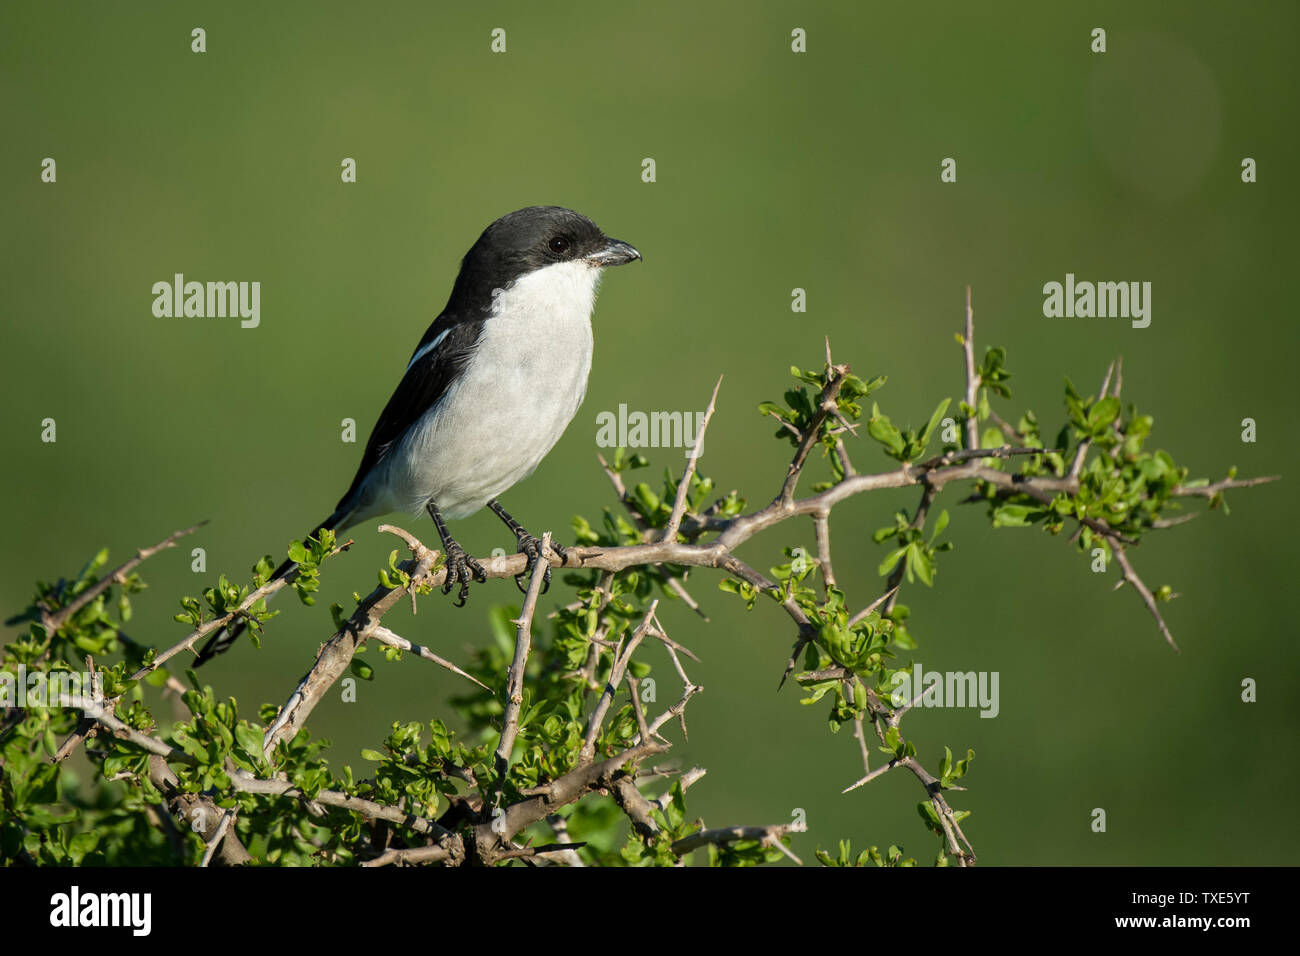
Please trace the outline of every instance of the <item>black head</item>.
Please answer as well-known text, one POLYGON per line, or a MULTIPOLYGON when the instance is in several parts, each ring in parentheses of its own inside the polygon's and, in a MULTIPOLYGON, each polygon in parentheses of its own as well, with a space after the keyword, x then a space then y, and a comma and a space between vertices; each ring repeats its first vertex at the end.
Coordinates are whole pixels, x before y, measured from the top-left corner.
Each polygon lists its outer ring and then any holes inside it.
POLYGON ((641 258, 640 253, 628 243, 609 238, 588 218, 570 209, 554 206, 533 206, 507 214, 488 226, 464 258, 452 298, 489 301, 492 290, 503 288, 522 276, 551 265, 567 262, 581 262, 595 269, 624 264, 641 258))

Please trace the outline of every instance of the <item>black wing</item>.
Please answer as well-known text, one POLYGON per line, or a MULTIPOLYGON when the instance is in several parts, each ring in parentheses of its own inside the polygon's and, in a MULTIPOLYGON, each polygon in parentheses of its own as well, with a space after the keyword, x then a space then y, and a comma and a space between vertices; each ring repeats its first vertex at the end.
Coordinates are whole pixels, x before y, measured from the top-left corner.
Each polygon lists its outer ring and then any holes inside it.
POLYGON ((461 374, 477 346, 484 322, 481 318, 456 318, 444 313, 430 327, 412 355, 420 357, 411 363, 380 415, 368 439, 360 465, 346 494, 340 499, 338 510, 342 511, 372 470, 420 417, 440 400, 461 374), (420 350, 435 342, 435 346, 420 356, 420 350))

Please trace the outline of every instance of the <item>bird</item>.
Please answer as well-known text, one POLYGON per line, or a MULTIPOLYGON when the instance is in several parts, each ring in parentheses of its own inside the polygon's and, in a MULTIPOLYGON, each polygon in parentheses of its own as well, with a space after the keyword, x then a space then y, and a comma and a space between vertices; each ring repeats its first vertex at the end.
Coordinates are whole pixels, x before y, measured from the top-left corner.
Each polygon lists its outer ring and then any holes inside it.
MULTIPOLYGON (((492 221, 465 255, 447 303, 418 342, 395 389, 371 431, 354 478, 332 513, 315 527, 309 537, 328 529, 337 533, 376 516, 396 512, 430 515, 441 540, 447 568, 443 594, 460 585, 454 604, 464 606, 471 581, 486 581, 485 569, 452 536, 445 521, 468 517, 486 506, 505 523, 532 564, 542 543, 501 506, 498 497, 532 473, 561 437, 585 397, 593 352, 592 311, 603 270, 643 259, 630 243, 608 237, 590 218, 562 206, 530 206, 492 221)), ((196 668, 230 648, 248 624, 242 617, 210 637, 196 657, 196 668)), ((298 566, 290 558, 276 568, 270 580, 283 578, 298 566)), ((566 549, 552 545, 563 560, 566 549)))

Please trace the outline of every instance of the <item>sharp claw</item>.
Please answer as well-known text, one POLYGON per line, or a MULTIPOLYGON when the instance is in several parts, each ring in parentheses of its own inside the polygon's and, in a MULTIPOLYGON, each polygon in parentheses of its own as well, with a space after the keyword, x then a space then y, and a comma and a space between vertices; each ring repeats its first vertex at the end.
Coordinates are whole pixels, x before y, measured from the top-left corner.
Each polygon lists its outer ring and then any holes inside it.
MULTIPOLYGON (((532 566, 541 555, 541 541, 533 535, 525 533, 518 536, 518 548, 528 559, 529 570, 515 577, 516 584, 521 592, 527 593, 532 566)), ((545 593, 549 588, 551 573, 548 561, 545 571, 542 591, 539 593, 545 593)))
POLYGON ((485 571, 477 560, 469 556, 458 546, 452 544, 447 546, 446 565, 447 572, 442 589, 442 594, 449 594, 456 585, 460 585, 456 598, 453 602, 454 606, 461 607, 465 606, 469 591, 469 585, 472 580, 483 582, 487 580, 485 571))

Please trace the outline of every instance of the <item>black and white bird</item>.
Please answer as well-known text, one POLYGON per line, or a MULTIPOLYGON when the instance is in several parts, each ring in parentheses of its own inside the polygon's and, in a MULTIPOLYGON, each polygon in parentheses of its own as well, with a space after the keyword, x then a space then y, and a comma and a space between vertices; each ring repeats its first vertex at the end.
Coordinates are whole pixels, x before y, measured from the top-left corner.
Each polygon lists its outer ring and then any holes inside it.
MULTIPOLYGON (((395 390, 373 428, 354 479, 332 514, 311 531, 340 531, 386 512, 429 513, 441 539, 448 569, 443 593, 459 585, 456 604, 464 605, 471 580, 486 581, 484 569, 449 533, 444 519, 466 518, 486 505, 511 529, 521 551, 535 559, 541 544, 499 504, 497 497, 532 473, 557 442, 584 399, 592 359, 593 337, 590 319, 602 270, 642 258, 629 243, 607 237, 591 220, 568 208, 536 205, 509 214, 490 224, 465 256, 447 304, 418 343, 395 390)), ((246 626, 242 620, 208 640, 196 660, 196 667, 229 648, 246 626)), ((275 579, 288 574, 296 565, 289 560, 275 570, 275 579)))

